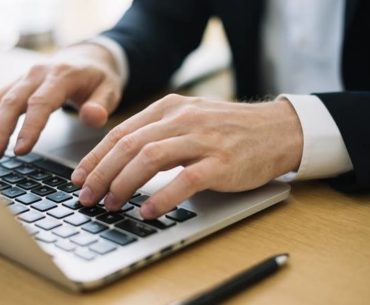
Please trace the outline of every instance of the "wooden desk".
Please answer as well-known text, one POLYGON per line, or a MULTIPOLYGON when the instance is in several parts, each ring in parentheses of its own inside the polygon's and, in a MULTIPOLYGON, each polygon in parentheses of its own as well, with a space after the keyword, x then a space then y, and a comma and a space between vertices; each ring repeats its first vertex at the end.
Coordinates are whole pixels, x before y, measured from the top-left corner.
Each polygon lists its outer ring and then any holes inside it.
MULTIPOLYGON (((0 303, 10 305, 14 304, 93 305, 103 304, 108 305, 126 304, 133 305, 161 305, 194 294, 275 253, 287 252, 291 254, 289 265, 274 276, 232 299, 227 304, 285 305, 308 304, 368 304, 370 299, 369 283, 370 279, 370 195, 350 197, 335 192, 323 183, 317 182, 294 183, 291 199, 236 224, 216 234, 146 268, 128 276, 106 288, 94 292, 79 295, 68 292, 27 271, 0 258, 0 303)), ((214 80, 209 87, 204 86, 188 94, 207 95, 207 89, 211 93, 220 80, 214 80)))

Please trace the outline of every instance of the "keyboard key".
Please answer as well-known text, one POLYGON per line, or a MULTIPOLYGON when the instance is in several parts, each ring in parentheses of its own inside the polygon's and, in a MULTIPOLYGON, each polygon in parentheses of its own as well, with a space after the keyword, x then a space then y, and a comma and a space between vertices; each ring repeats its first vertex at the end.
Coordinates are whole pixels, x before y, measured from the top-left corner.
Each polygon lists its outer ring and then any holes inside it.
POLYGON ((46 199, 42 199, 44 200, 35 203, 31 205, 31 207, 37 210, 42 212, 50 210, 57 207, 58 206, 54 203, 46 199))
POLYGON ((16 157, 16 159, 21 161, 25 163, 31 163, 36 161, 42 158, 42 157, 34 153, 29 153, 29 154, 21 156, 16 157))
POLYGON ((40 186, 40 183, 37 182, 33 180, 29 179, 25 179, 17 183, 17 187, 18 186, 24 189, 29 190, 40 186))
POLYGON ((97 206, 92 206, 94 207, 85 207, 79 210, 79 212, 86 215, 92 217, 96 217, 94 216, 100 215, 107 212, 106 211, 106 210, 101 208, 97 206))
POLYGON ((22 166, 18 167, 15 171, 20 174, 24 175, 28 175, 34 172, 35 170, 36 169, 31 166, 27 164, 23 164, 22 166))
POLYGON ((63 203, 63 205, 73 210, 76 210, 81 208, 83 206, 80 203, 78 198, 74 198, 70 200, 63 203))
POLYGON ((55 244, 57 247, 68 252, 71 252, 75 250, 76 249, 76 245, 67 240, 58 240, 55 244))
POLYGON ((122 246, 126 245, 133 242, 137 240, 136 238, 130 236, 120 232, 116 230, 108 230, 110 231, 106 231, 100 235, 103 238, 111 241, 122 246))
POLYGON ((59 219, 69 216, 73 214, 73 211, 64 207, 59 206, 59 207, 53 209, 47 212, 47 214, 56 218, 59 219))
POLYGON ((10 186, 10 185, 4 182, 0 181, 0 191, 4 190, 11 187, 10 186))
POLYGON ((4 168, 0 166, 0 177, 3 177, 10 174, 11 172, 11 171, 4 168))
POLYGON ((68 183, 61 185, 57 188, 60 189, 60 190, 68 193, 72 193, 78 190, 80 190, 80 187, 75 185, 71 183, 68 183))
POLYGON ((54 177, 44 180, 43 183, 53 187, 66 183, 67 181, 64 179, 54 176, 54 177))
POLYGON ((50 232, 41 231, 35 236, 36 240, 41 241, 47 243, 53 243, 58 240, 56 236, 51 234, 50 232))
POLYGON ((157 232, 157 231, 149 226, 134 220, 126 218, 125 220, 115 225, 118 228, 122 229, 126 231, 134 234, 141 237, 145 237, 157 232))
POLYGON ((23 165, 23 163, 15 159, 9 159, 11 160, 2 163, 2 167, 4 167, 4 168, 12 170, 17 168, 23 165))
POLYGON ((135 208, 136 207, 130 204, 126 204, 124 205, 123 205, 120 211, 121 212, 127 212, 135 208))
POLYGON ((28 208, 21 204, 15 203, 17 204, 13 204, 9 206, 9 208, 12 213, 12 214, 17 215, 18 215, 25 212, 29 211, 29 208, 28 208))
POLYGON ((73 194, 74 196, 79 197, 81 190, 82 189, 75 191, 73 194))
POLYGON ((175 225, 177 223, 163 216, 157 219, 151 220, 145 220, 144 222, 159 229, 166 229, 175 225))
POLYGON ((53 201, 57 203, 60 203, 68 200, 72 198, 72 196, 66 193, 61 191, 58 191, 46 197, 48 199, 53 201))
POLYGON ((75 214, 66 218, 64 221, 75 226, 79 226, 84 224, 90 221, 90 218, 84 215, 78 213, 76 214, 75 214))
POLYGON ((0 158, 0 163, 2 163, 10 160, 10 157, 6 156, 4 156, 0 158))
POLYGON ((87 248, 79 248, 73 253, 79 257, 84 259, 88 261, 90 261, 97 257, 97 255, 93 252, 91 251, 87 248))
POLYGON ((144 220, 141 216, 138 208, 134 208, 136 209, 130 211, 124 214, 126 215, 141 221, 157 228, 162 229, 166 229, 176 224, 177 223, 163 216, 160 217, 160 218, 153 220, 144 220))
POLYGON ((92 244, 98 241, 98 239, 96 236, 89 234, 85 233, 81 233, 77 235, 71 238, 70 237, 70 241, 80 246, 87 246, 92 244))
POLYGON ((81 227, 83 228, 82 229, 90 233, 95 234, 99 233, 109 228, 106 226, 102 224, 95 222, 90 222, 81 227))
POLYGON ((31 193, 26 193, 28 194, 25 194, 16 198, 16 201, 20 202, 26 205, 28 205, 36 202, 41 200, 41 198, 31 193))
POLYGON ((130 203, 140 207, 144 202, 145 201, 150 197, 146 195, 141 195, 130 199, 129 201, 130 203))
POLYGON ((136 192, 130 197, 133 198, 141 195, 141 193, 137 192, 136 192))
POLYGON ((14 198, 22 195, 26 193, 25 191, 19 188, 16 187, 12 187, 7 189, 3 191, 2 190, 2 194, 8 197, 9 198, 14 198))
POLYGON ((96 219, 105 223, 110 224, 117 222, 124 219, 125 218, 121 215, 117 213, 113 213, 111 212, 97 217, 96 219))
POLYGON ((11 173, 10 174, 5 176, 4 178, 3 176, 3 180, 12 184, 17 183, 24 179, 25 178, 21 175, 17 173, 13 173, 15 172, 11 173))
POLYGON ((46 179, 52 176, 48 173, 44 171, 40 170, 37 170, 33 172, 28 176, 34 179, 39 181, 42 180, 46 179))
POLYGON ((65 224, 59 227, 58 227, 52 231, 52 233, 58 236, 63 238, 67 238, 73 236, 77 234, 79 234, 79 232, 76 228, 65 224))
POLYGON ((111 252, 117 249, 117 247, 113 244, 109 242, 104 241, 100 241, 96 243, 95 243, 90 246, 89 245, 89 249, 101 255, 103 255, 111 252))
POLYGON ((44 159, 40 159, 32 163, 36 166, 43 170, 49 171, 60 176, 65 178, 68 179, 70 178, 73 171, 72 169, 61 164, 53 161, 44 159))
POLYGON ((54 189, 47 186, 42 186, 38 188, 32 190, 32 192, 40 196, 45 196, 50 194, 56 192, 54 189))
POLYGON ((182 208, 179 208, 175 210, 170 212, 166 215, 167 218, 180 222, 182 222, 192 218, 196 216, 196 213, 190 211, 182 208))
POLYGON ((41 219, 45 217, 45 216, 35 211, 31 211, 33 210, 26 212, 17 217, 20 219, 28 223, 31 223, 41 219))
POLYGON ((36 226, 45 230, 50 230, 62 225, 62 223, 52 218, 46 218, 39 221, 35 224, 36 226))
POLYGON ((38 233, 40 230, 34 226, 32 225, 24 225, 24 227, 26 230, 30 235, 34 235, 38 233))

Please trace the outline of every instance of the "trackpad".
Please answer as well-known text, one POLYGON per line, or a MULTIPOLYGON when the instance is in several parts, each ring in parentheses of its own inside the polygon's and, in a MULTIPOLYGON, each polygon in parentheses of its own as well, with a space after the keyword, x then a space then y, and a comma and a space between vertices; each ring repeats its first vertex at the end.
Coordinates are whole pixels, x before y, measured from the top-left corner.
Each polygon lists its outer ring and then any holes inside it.
POLYGON ((102 138, 103 137, 97 137, 95 138, 89 139, 81 141, 74 143, 70 143, 67 145, 49 150, 48 153, 49 154, 58 159, 66 160, 70 161, 74 163, 79 163, 80 160, 88 153, 99 143, 102 138))

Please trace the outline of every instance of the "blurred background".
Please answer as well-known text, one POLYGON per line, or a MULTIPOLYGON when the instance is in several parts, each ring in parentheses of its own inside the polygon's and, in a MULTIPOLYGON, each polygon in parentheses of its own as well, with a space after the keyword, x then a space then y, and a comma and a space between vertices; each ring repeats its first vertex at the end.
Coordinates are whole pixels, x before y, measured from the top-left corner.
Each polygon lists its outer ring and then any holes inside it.
POLYGON ((6 50, 16 46, 40 50, 45 50, 70 44, 91 36, 113 25, 128 8, 133 0, 0 0, 0 18, 1 22, 0 35, 0 49, 6 50))
MULTIPOLYGON (((0 73, 0 86, 14 79, 32 65, 48 56, 60 48, 83 40, 96 35, 102 31, 113 26, 124 13, 132 5, 132 0, 0 0, 0 68, 8 73, 0 73)), ((172 82, 173 88, 180 88, 196 82, 201 79, 225 70, 230 65, 230 53, 221 23, 216 19, 212 17, 205 33, 201 47, 188 57, 183 66, 173 77, 172 82)), ((231 97, 230 91, 225 91, 225 83, 231 83, 231 79, 223 77, 218 80, 222 86, 215 86, 211 92, 203 90, 202 84, 193 91, 194 95, 205 95, 215 97, 231 97)))

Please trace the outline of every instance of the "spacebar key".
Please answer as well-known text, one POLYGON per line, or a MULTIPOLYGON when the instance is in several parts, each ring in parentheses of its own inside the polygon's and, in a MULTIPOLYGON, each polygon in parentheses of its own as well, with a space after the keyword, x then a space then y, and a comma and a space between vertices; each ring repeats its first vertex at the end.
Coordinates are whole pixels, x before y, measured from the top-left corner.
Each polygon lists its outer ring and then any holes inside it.
POLYGON ((137 240, 137 239, 120 232, 115 230, 111 230, 103 233, 100 236, 105 239, 109 240, 122 246, 126 245, 133 242, 137 240))
POLYGON ((70 179, 73 169, 70 168, 63 165, 50 160, 41 159, 34 162, 32 164, 42 169, 53 173, 68 179, 70 179))

